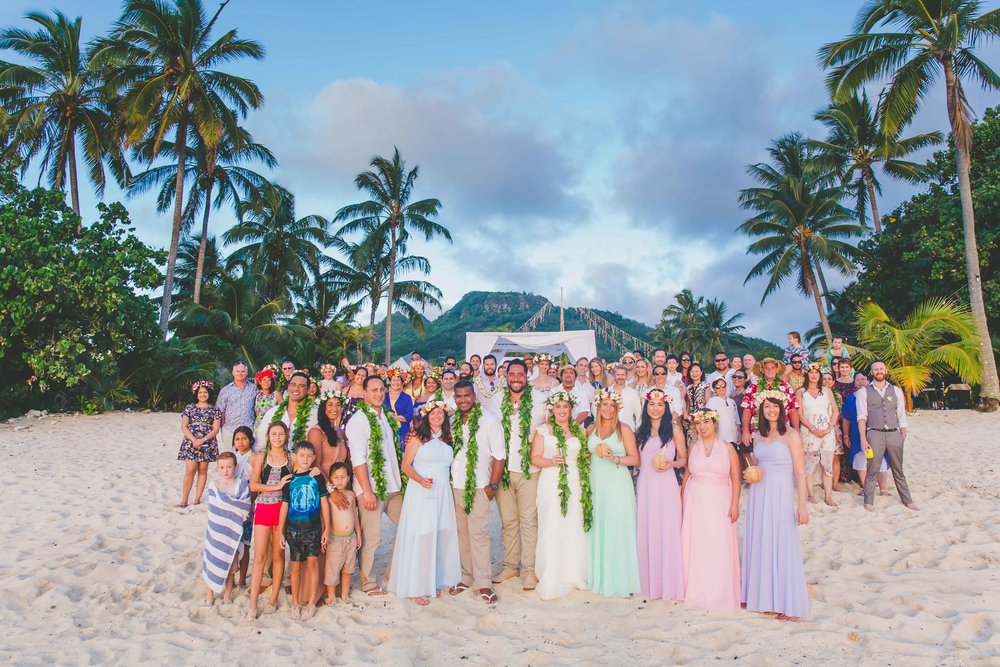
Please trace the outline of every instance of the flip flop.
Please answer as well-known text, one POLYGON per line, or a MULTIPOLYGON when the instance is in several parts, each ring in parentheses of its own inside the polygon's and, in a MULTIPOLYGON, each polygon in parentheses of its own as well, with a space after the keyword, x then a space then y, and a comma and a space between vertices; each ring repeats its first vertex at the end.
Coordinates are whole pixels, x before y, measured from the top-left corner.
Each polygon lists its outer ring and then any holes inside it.
POLYGON ((452 597, 460 594, 468 590, 469 586, 463 583, 459 583, 449 589, 449 593, 452 597))
POLYGON ((425 597, 419 597, 414 599, 414 602, 418 605, 422 607, 428 606, 430 601, 425 597))
POLYGON ((374 598, 378 598, 386 596, 387 592, 379 587, 378 587, 363 591, 370 597, 374 598))
POLYGON ((487 605, 493 605, 497 604, 499 600, 497 595, 494 591, 489 593, 480 593, 479 596, 487 605))

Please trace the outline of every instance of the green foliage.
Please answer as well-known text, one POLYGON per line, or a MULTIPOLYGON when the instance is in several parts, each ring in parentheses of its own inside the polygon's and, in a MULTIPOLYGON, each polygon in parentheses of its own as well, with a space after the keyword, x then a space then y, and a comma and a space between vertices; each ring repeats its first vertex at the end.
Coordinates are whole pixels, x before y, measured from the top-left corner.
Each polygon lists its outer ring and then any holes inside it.
POLYGON ((673 353, 689 352, 699 359, 707 359, 717 352, 722 351, 729 353, 742 352, 748 349, 747 342, 740 333, 745 327, 737 322, 743 317, 743 313, 737 313, 730 317, 725 303, 719 300, 696 297, 688 288, 675 295, 675 302, 663 309, 661 321, 653 334, 653 341, 673 353))
POLYGON ((161 276, 156 264, 164 255, 147 247, 132 234, 126 209, 119 204, 99 205, 100 219, 89 227, 80 229, 77 216, 66 206, 63 193, 38 188, 31 191, 18 184, 11 171, 0 171, 0 362, 0 375, 6 379, 0 402, 29 400, 22 392, 10 392, 10 386, 73 387, 121 356, 150 348, 156 337, 155 307, 148 297, 135 294, 137 290, 152 290, 161 284, 161 276))

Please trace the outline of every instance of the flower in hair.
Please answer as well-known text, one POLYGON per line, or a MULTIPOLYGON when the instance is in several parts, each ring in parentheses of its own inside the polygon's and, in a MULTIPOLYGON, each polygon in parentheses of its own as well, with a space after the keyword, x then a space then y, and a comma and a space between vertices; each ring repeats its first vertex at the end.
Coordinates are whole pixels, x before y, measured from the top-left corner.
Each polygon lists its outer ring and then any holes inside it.
POLYGON ((197 394, 199 388, 204 387, 210 391, 214 390, 214 383, 209 380, 200 380, 195 382, 191 385, 191 389, 192 393, 197 394))
POLYGON ((701 409, 697 409, 691 413, 691 418, 694 423, 699 423, 705 421, 712 421, 718 424, 719 420, 719 413, 713 410, 701 409))
POLYGON ((769 390, 761 392, 757 392, 755 396, 755 403, 758 408, 762 405, 765 400, 770 399, 777 401, 783 406, 787 407, 788 397, 785 392, 777 390, 769 390))
POLYGON ((446 401, 440 400, 433 400, 423 404, 420 408, 420 412, 423 417, 427 417, 434 409, 440 408, 445 411, 446 414, 451 412, 451 407, 446 401))
POLYGON ((601 388, 594 393, 594 402, 597 406, 603 401, 609 399, 615 402, 620 410, 622 406, 622 398, 620 394, 608 388, 601 388))
POLYGON ((533 358, 535 363, 539 363, 546 362, 551 364, 553 361, 552 355, 545 353, 540 353, 533 356, 533 358))
POLYGON ((337 389, 320 392, 316 399, 320 402, 326 401, 332 399, 336 399, 340 401, 343 406, 347 401, 347 395, 337 389))
POLYGON ((557 403, 564 401, 567 402, 574 407, 577 405, 577 400, 571 393, 564 391, 559 391, 557 392, 551 393, 545 403, 547 409, 551 411, 557 403))
POLYGON ((645 395, 646 402, 654 400, 661 401, 668 404, 670 400, 668 395, 663 391, 655 388, 648 391, 645 395))

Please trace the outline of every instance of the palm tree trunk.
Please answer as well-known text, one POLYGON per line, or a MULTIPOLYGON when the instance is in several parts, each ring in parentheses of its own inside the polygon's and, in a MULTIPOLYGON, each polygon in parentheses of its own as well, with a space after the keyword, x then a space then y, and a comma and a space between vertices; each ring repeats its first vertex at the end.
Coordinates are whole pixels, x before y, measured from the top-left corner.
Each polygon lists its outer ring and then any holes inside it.
POLYGON ((973 201, 970 180, 970 170, 971 128, 964 126, 964 118, 959 114, 961 96, 958 82, 950 61, 946 61, 945 68, 949 115, 956 144, 957 169, 962 213, 966 265, 970 296, 970 306, 980 334, 980 352, 983 365, 980 400, 980 410, 994 411, 1000 408, 1000 387, 985 308, 982 290, 981 269, 977 244, 973 201))
POLYGON ((385 360, 387 364, 391 362, 391 328, 392 320, 395 264, 397 248, 397 232, 396 228, 393 224, 391 227, 391 241, 389 263, 389 278, 387 290, 387 309, 385 343, 385 360))
POLYGON ((869 194, 870 204, 872 212, 876 235, 881 234, 882 230, 881 221, 877 205, 873 179, 871 174, 867 171, 866 171, 864 176, 869 194))
POLYGON ((829 321, 820 296, 816 278, 813 272, 812 265, 810 258, 804 247, 800 246, 801 260, 807 285, 806 286, 814 299, 828 345, 832 344, 832 332, 829 321))
POLYGON ((195 281, 193 293, 193 300, 195 304, 200 304, 200 298, 203 275, 207 241, 211 203, 211 196, 214 183, 214 180, 210 179, 206 187, 203 221, 197 261, 195 281))
POLYGON ((75 144, 75 136, 70 136, 68 140, 68 155, 70 186, 70 190, 73 209, 78 217, 78 231, 82 229, 82 224, 81 209, 79 199, 79 192, 75 144))
POLYGON ((187 117, 182 113, 178 124, 176 140, 177 162, 177 170, 175 188, 174 216, 171 237, 171 242, 164 285, 164 292, 161 306, 160 327, 165 339, 167 338, 175 267, 177 258, 182 218, 184 171, 186 157, 187 117))
POLYGON ((822 268, 821 262, 816 262, 816 269, 820 285, 822 289, 827 311, 829 312, 833 312, 833 305, 829 295, 829 291, 822 268))

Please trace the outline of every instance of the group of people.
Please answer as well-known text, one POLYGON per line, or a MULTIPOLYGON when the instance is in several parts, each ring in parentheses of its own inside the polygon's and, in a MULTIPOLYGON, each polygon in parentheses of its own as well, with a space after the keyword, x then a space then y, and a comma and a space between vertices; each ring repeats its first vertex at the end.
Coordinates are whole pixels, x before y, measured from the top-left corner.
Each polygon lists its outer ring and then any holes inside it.
POLYGON ((317 379, 288 360, 261 370, 250 382, 248 365, 238 361, 214 403, 212 382, 193 384, 194 401, 182 413, 184 475, 181 505, 186 506, 194 486, 196 505, 205 493, 208 462, 218 461, 216 478, 207 486, 209 513, 203 569, 209 605, 219 593, 230 601, 236 581, 250 589, 249 617, 255 619, 267 575, 271 582, 265 613, 278 608, 286 559, 290 560, 291 608, 297 616, 312 617, 318 604, 347 599, 355 571, 362 591, 373 599, 391 593, 424 606, 436 595, 471 591, 489 606, 499 602, 494 585, 518 579, 522 589, 551 600, 581 589, 608 596, 642 595, 722 612, 745 608, 791 620, 807 616, 809 607, 797 526, 807 522, 817 483, 829 505, 841 478, 840 461, 859 472, 865 509, 873 509, 876 487, 886 496, 886 468, 891 467, 901 502, 914 510, 901 465, 907 418, 900 388, 887 383, 885 363, 871 363, 868 375, 854 370, 842 340, 835 341, 826 365, 816 364, 791 334, 784 360, 715 354, 709 375, 690 354, 626 355, 610 366, 600 359, 580 359, 560 367, 545 353, 498 361, 492 354, 457 364, 453 356, 434 369, 415 354, 409 369, 323 364, 317 379), (380 581, 373 569, 384 513, 397 527, 391 563, 380 581), (495 501, 501 517, 504 558, 496 574, 490 559, 489 508, 495 501), (742 551, 736 534, 744 488, 747 494, 742 551), (219 439, 233 450, 219 453, 219 439))

